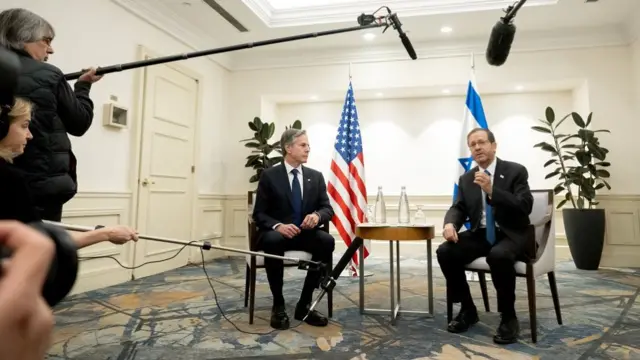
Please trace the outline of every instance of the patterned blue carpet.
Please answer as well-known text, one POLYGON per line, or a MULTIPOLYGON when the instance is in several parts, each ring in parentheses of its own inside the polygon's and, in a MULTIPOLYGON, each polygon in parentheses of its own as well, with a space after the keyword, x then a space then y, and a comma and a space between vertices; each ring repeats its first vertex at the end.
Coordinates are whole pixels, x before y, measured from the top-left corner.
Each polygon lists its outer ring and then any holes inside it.
MULTIPOLYGON (((162 274, 75 296, 60 304, 56 312, 56 331, 49 359, 130 360, 175 359, 404 359, 493 359, 506 360, 529 359, 640 359, 640 305, 637 300, 640 289, 640 271, 604 269, 594 272, 576 270, 571 261, 558 264, 557 277, 564 326, 557 325, 546 277, 540 277, 536 285, 538 308, 538 344, 531 344, 525 282, 519 278, 517 306, 522 331, 519 343, 506 346, 494 345, 491 339, 499 320, 498 313, 484 313, 478 283, 471 284, 480 314, 480 322, 466 334, 456 335, 446 332, 446 308, 444 300, 444 280, 439 269, 434 267, 435 318, 401 317, 395 327, 390 324, 388 316, 360 315, 358 307, 358 282, 349 278, 340 279, 334 293, 334 317, 327 328, 314 328, 305 324, 286 331, 276 331, 266 335, 251 335, 240 332, 221 315, 212 290, 201 266, 189 266, 162 274)), ((248 325, 248 308, 244 308, 245 267, 243 259, 224 259, 205 264, 224 315, 243 331, 263 333, 270 332, 269 322, 271 299, 264 270, 258 271, 255 325, 248 325)), ((402 258, 402 303, 404 308, 427 310, 426 259, 402 258)), ((389 307, 388 261, 384 259, 367 259, 367 271, 374 274, 366 279, 366 307, 389 307)), ((293 327, 298 323, 292 316, 305 274, 294 267, 286 271, 285 295, 293 327)), ((496 308, 495 293, 489 283, 492 310, 496 308)), ((326 314, 326 296, 317 308, 326 314)))

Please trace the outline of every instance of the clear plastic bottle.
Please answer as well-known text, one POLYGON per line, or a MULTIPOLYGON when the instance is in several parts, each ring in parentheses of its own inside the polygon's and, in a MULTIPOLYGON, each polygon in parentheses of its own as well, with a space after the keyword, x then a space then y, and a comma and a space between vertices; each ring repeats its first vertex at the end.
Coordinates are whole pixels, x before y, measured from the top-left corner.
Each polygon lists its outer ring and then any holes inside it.
POLYGON ((405 186, 402 186, 401 189, 399 204, 398 223, 403 224, 410 224, 410 212, 408 199, 405 186))
POLYGON ((378 186, 378 191, 375 206, 375 223, 383 224, 386 223, 386 208, 384 200, 384 198, 382 190, 382 186, 378 186))

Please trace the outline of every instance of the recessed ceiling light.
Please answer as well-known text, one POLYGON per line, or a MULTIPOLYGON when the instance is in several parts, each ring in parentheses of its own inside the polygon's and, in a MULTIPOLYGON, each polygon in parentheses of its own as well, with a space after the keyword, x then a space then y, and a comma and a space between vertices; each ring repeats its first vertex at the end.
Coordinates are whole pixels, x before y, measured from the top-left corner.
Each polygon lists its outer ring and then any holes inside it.
POLYGON ((451 93, 450 92, 450 90, 448 89, 444 89, 443 88, 442 93, 447 94, 451 93))
POLYGON ((447 26, 442 26, 444 27, 441 27, 440 31, 443 33, 448 33, 452 32, 453 29, 451 27, 447 26))
POLYGON ((309 99, 313 100, 317 100, 318 98, 318 97, 314 95, 309 97, 311 98, 309 99))
POLYGON ((382 93, 380 92, 376 94, 376 96, 381 97, 385 94, 382 93))
POLYGON ((368 41, 369 41, 373 40, 376 36, 376 34, 372 33, 365 33, 363 36, 364 39, 368 41))
POLYGON ((521 85, 518 85, 514 88, 518 91, 520 91, 524 89, 525 88, 521 85))

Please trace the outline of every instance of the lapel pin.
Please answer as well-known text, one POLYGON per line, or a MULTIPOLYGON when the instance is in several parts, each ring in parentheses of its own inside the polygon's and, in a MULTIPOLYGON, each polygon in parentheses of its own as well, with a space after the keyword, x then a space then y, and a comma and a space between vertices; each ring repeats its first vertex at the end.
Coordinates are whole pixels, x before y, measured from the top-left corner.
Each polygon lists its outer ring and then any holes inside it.
POLYGON ((499 176, 500 178, 504 178, 504 177, 501 173, 499 176))

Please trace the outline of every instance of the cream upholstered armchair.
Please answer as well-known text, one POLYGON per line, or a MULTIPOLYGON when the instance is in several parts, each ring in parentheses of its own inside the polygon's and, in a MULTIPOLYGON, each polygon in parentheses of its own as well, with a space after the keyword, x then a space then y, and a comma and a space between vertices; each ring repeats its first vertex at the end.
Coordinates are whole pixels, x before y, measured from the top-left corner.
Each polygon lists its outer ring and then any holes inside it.
MULTIPOLYGON (((558 324, 562 325, 561 312, 555 276, 555 224, 553 215, 554 211, 554 195, 553 190, 532 190, 534 201, 530 219, 535 235, 535 242, 530 242, 533 248, 529 251, 536 256, 527 262, 518 261, 515 266, 517 276, 526 278, 527 286, 531 333, 532 342, 537 342, 536 292, 535 279, 541 275, 547 275, 558 324)), ((485 273, 491 273, 485 257, 481 257, 466 266, 467 271, 477 272, 486 312, 490 311, 485 273)), ((448 322, 452 320, 452 304, 447 298, 447 312, 448 322)))

